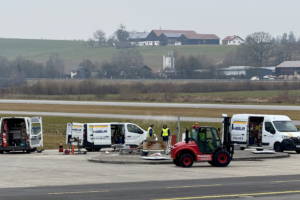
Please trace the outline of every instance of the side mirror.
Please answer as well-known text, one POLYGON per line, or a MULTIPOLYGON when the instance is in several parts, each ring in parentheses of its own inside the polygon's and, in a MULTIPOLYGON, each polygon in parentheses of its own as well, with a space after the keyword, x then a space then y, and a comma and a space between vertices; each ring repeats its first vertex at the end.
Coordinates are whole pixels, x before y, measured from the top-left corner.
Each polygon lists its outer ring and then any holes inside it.
POLYGON ((275 129, 270 129, 270 133, 275 134, 276 133, 275 129))

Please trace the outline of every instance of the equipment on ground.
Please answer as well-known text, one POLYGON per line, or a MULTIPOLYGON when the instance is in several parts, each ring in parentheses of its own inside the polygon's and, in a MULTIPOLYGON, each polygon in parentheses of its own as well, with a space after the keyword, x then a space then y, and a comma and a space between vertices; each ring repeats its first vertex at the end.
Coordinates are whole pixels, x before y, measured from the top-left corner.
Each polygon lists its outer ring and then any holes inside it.
POLYGON ((204 126, 193 126, 190 130, 186 129, 186 136, 185 141, 177 143, 171 147, 171 158, 173 159, 173 163, 177 166, 187 167, 191 167, 194 161, 205 161, 214 166, 221 167, 225 167, 231 162, 234 152, 234 148, 232 143, 231 145, 229 129, 230 125, 230 117, 227 117, 227 115, 223 115, 223 128, 222 143, 217 131, 214 127, 204 126))

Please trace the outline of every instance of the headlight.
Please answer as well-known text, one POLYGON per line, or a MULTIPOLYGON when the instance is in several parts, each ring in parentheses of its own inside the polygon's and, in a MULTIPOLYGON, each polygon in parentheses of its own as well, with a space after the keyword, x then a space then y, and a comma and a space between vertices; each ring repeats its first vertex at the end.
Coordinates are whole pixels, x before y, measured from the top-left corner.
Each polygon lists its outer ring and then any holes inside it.
POLYGON ((282 134, 282 138, 285 139, 291 139, 291 136, 283 135, 282 134))

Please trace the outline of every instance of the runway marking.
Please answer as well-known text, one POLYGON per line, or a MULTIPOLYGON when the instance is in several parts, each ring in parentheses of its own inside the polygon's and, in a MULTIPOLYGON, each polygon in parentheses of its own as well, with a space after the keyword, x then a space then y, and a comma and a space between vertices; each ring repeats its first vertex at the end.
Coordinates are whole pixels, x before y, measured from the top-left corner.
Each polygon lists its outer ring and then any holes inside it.
POLYGON ((220 186, 220 184, 216 184, 212 185, 201 185, 187 186, 183 186, 169 187, 165 187, 169 189, 174 188, 184 188, 199 187, 207 187, 216 186, 220 186))
POLYGON ((154 199, 157 200, 180 200, 197 199, 214 198, 218 198, 231 197, 248 196, 252 196, 267 195, 282 194, 299 193, 300 193, 300 190, 296 191, 290 191, 274 192, 258 193, 242 194, 223 195, 207 196, 190 197, 175 198, 163 199, 154 199))
POLYGON ((89 193, 95 193, 108 192, 108 190, 103 190, 105 191, 86 191, 72 192, 66 192, 52 193, 47 193, 51 195, 68 194, 74 194, 89 193))
POLYGON ((273 181, 270 183, 276 183, 289 182, 300 182, 300 180, 288 180, 286 181, 273 181))

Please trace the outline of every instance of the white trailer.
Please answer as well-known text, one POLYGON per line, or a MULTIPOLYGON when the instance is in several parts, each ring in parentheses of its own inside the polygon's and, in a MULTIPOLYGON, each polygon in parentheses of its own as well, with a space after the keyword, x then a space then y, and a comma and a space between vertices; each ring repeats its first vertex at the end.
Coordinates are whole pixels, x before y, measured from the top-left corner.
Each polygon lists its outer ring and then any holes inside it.
POLYGON ((29 153, 36 150, 37 147, 43 147, 43 140, 42 121, 42 117, 32 117, 34 118, 26 117, 3 117, 0 122, 1 126, 0 133, 0 154, 3 154, 4 152, 17 151, 25 151, 29 153))
POLYGON ((249 147, 252 148, 256 148, 257 150, 266 149, 273 149, 278 152, 281 152, 285 150, 291 150, 300 153, 300 133, 289 117, 282 115, 270 115, 248 114, 236 114, 232 116, 230 129, 231 139, 232 143, 236 143, 240 145, 242 149, 249 147))
POLYGON ((132 123, 124 123, 112 122, 110 123, 85 123, 87 124, 79 123, 68 123, 67 125, 66 144, 70 144, 72 140, 73 141, 81 141, 81 147, 89 151, 100 151, 101 148, 104 148, 123 145, 128 145, 132 147, 136 147, 147 138, 147 132, 137 125, 132 123))

